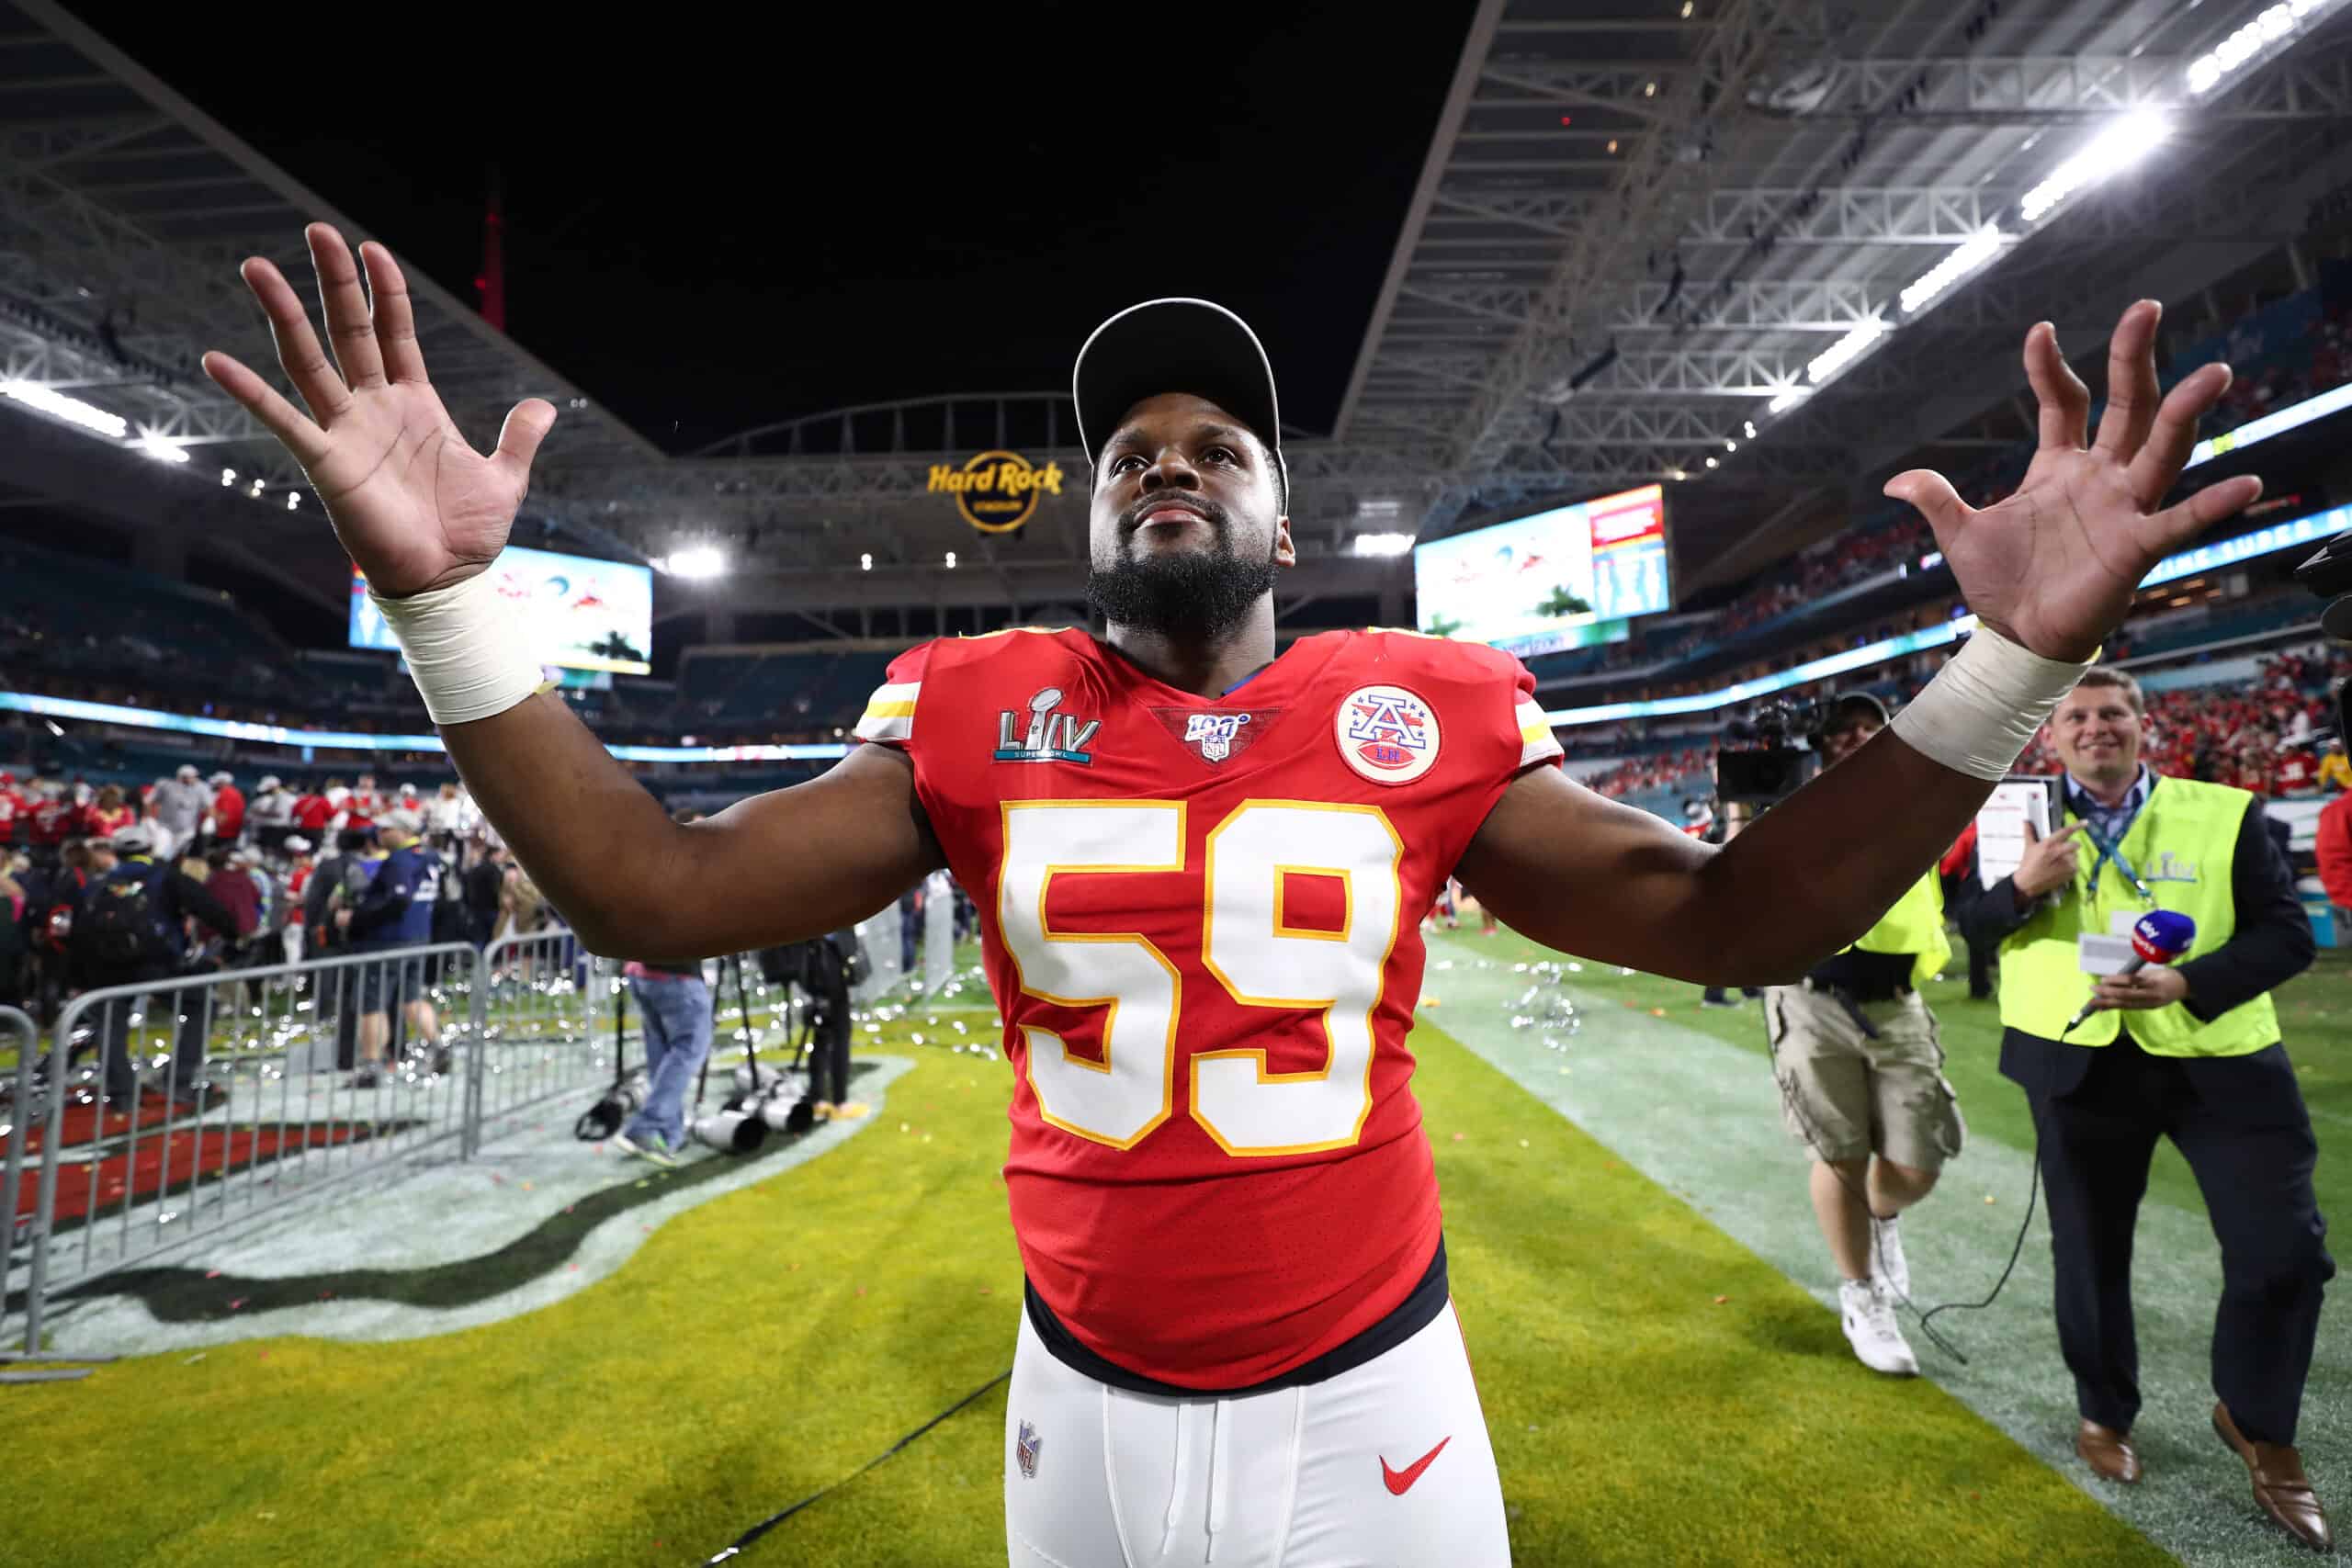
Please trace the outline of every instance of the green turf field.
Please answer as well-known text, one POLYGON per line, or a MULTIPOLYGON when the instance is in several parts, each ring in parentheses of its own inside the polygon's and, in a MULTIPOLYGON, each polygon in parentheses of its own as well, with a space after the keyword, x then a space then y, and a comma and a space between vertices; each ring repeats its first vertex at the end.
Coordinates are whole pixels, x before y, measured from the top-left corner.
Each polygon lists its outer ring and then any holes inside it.
MULTIPOLYGON (((85 1382, 6 1390, 17 1433, 7 1561, 48 1564, 683 1564, 701 1562, 758 1519, 842 1477, 1006 1367, 1018 1313, 1019 1274, 1001 1192, 1007 1066, 912 1043, 920 1014, 858 1038, 915 1058, 870 1129, 823 1157, 671 1220, 618 1274, 549 1308, 437 1338, 381 1345, 279 1338, 117 1363, 85 1382)), ((1411 1042, 1446 1203, 1456 1294, 1497 1443, 1519 1563, 2163 1563, 2173 1559, 1934 1382, 1879 1380, 1853 1363, 1832 1316, 1781 1273, 1446 1032, 1490 1025, 1462 1007, 1467 986, 1432 973, 1430 991, 1455 990, 1411 1042)), ((1001 1563, 1001 1393, 995 1393, 778 1529, 742 1561, 916 1567, 1001 1563)), ((2352 1006, 2352 969, 2333 953, 2281 999, 2324 1142, 2352 1112, 2352 1048, 2329 1021, 2352 1006)), ((1588 970, 1579 1068, 1605 1060, 1614 1004, 1762 1052, 1758 1011, 1701 1013, 1693 987, 1588 970)), ((1993 1076, 1991 1010, 1938 995, 1952 1070, 1979 1140, 2030 1141, 2015 1090, 1993 1076)), ((2184 1171, 2169 1168, 2151 1196, 2195 1203, 2184 1171)), ((1498 962, 1525 952, 1508 935, 1492 939, 1498 962)), ((2324 1160, 2323 1201, 2344 1181, 2324 1160)))
MULTIPOLYGON (((2312 969, 2275 994, 2284 1041, 2294 1062, 2324 1152, 2352 1128, 2352 948, 2321 951, 2312 969)), ((2023 1149, 2033 1145, 2032 1122, 2021 1090, 1998 1075, 1999 1022, 1996 1004, 1967 998, 1965 948, 1958 949, 1943 981, 1932 985, 1928 998, 1937 1013, 1947 1058, 1946 1075, 1958 1093, 1972 1132, 2023 1149)), ((1769 1055, 1760 1005, 1751 1002, 1733 1010, 1701 1008, 1699 987, 1640 974, 1622 975, 1612 966, 1591 965, 1576 977, 1580 987, 1634 1010, 1664 1009, 1676 1021, 1765 1057, 1769 1055)), ((2202 1200, 2187 1166, 2168 1142, 2159 1145, 2149 1196, 2202 1211, 2202 1200)), ((2315 1179, 2324 1213, 2352 1213, 2352 1161, 2322 1157, 2315 1179)), ((1508 934, 1496 938, 1498 955, 1516 959, 1546 955, 1540 950, 1508 934)))

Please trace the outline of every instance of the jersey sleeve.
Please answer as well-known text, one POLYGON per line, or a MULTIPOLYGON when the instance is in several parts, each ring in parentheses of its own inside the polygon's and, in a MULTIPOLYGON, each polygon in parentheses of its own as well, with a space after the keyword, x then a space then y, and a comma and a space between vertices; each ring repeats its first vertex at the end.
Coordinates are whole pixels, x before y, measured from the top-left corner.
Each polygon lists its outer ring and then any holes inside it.
POLYGON ((1515 686, 1515 717, 1521 747, 1517 772, 1543 764, 1563 765, 1565 754, 1535 697, 1535 679, 1532 673, 1514 659, 1515 686))
POLYGON ((911 750, 921 682, 933 645, 927 642, 895 658, 887 669, 885 682, 876 689, 853 733, 857 741, 887 745, 901 750, 911 750))

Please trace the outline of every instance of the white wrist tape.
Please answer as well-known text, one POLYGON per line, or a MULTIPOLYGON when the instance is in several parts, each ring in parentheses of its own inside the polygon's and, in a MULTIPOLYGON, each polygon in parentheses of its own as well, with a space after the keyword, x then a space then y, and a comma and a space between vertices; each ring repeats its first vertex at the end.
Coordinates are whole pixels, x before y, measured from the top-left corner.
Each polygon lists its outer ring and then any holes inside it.
POLYGON ((1980 624, 1961 650, 1893 721, 1892 728, 1908 746, 1944 766, 1981 780, 1997 781, 2006 774, 2058 702, 2075 686, 2090 665, 2044 658, 1980 624))
POLYGON ((542 671, 532 651, 527 613, 502 600, 486 570, 450 587, 400 599, 389 599, 368 592, 400 643, 432 720, 437 725, 458 724, 497 715, 521 703, 542 687, 542 671))

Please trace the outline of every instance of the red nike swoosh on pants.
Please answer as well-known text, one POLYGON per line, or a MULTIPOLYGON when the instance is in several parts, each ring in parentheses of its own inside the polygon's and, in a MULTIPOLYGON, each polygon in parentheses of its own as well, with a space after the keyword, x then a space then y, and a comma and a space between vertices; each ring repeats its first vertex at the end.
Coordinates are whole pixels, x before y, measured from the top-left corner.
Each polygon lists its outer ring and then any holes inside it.
POLYGON ((1391 1495, 1403 1495, 1451 1441, 1450 1436, 1442 1440, 1425 1455, 1402 1471, 1392 1469, 1383 1457, 1381 1461, 1384 1482, 1391 1495))

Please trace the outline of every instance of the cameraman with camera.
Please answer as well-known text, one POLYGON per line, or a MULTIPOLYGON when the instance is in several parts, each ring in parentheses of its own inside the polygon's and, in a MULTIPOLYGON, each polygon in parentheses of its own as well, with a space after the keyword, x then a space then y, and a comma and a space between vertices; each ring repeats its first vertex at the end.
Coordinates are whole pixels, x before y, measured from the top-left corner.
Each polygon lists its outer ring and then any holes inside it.
MULTIPOLYGON (((1862 1364, 1888 1375, 1917 1375, 1918 1364, 1896 1321, 1896 1306, 1909 1298, 1908 1272, 1897 1225, 1899 1214, 1932 1191, 1943 1163, 1960 1155, 1965 1126, 1946 1078, 1936 1021, 1918 989, 1950 957, 1939 873, 1932 866, 1855 944, 1820 963, 1796 985, 1768 987, 1763 997, 1775 1077, 1790 1132, 1811 1148, 1810 1193, 1816 1219, 1840 1278, 1839 1303, 1843 1331, 1862 1364)), ((1887 710, 1875 696, 1854 691, 1832 701, 1814 739, 1825 770, 1835 767, 1888 725, 1887 710)))

